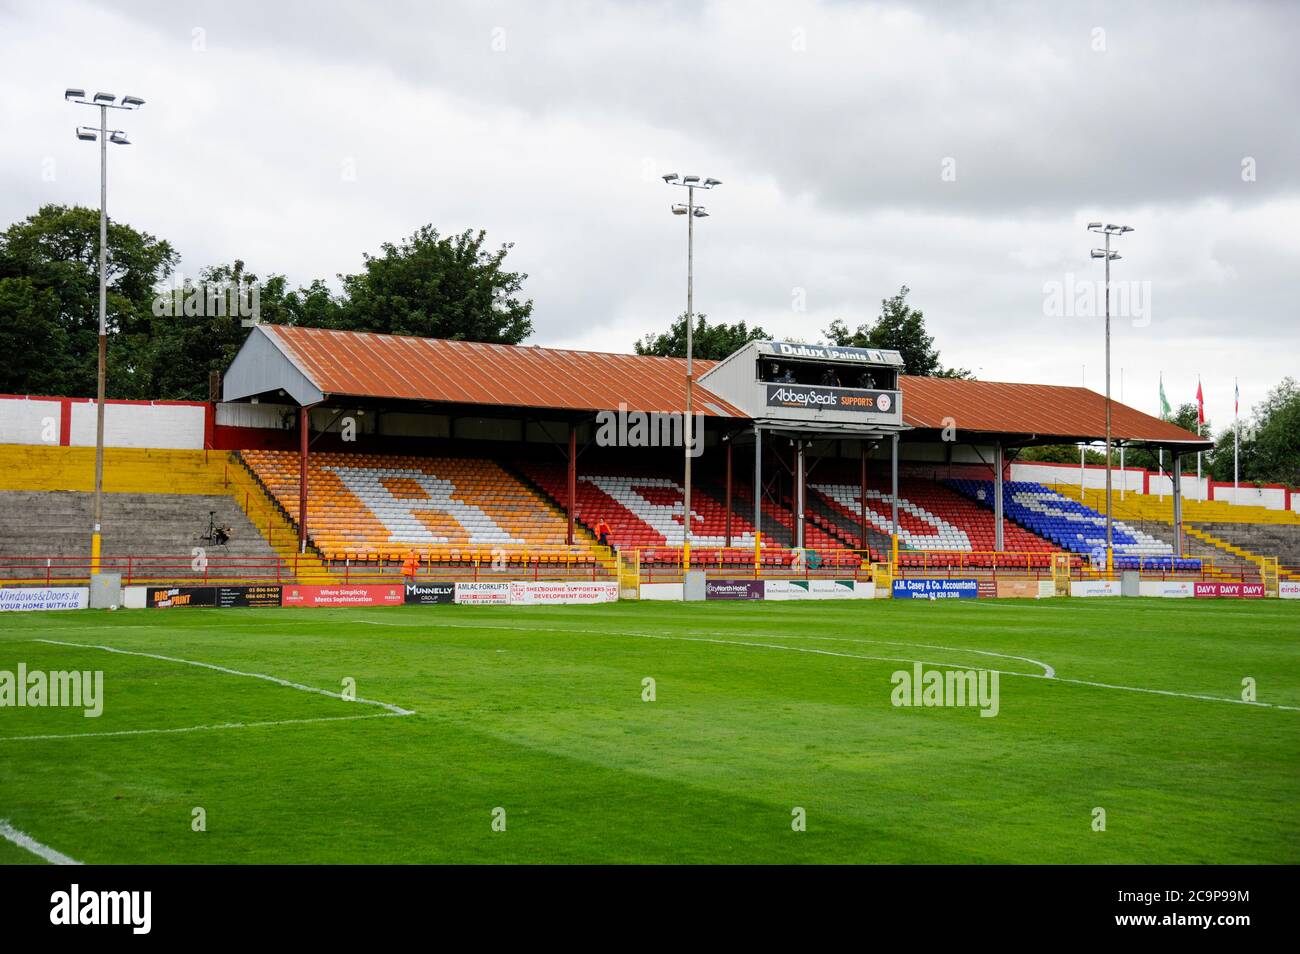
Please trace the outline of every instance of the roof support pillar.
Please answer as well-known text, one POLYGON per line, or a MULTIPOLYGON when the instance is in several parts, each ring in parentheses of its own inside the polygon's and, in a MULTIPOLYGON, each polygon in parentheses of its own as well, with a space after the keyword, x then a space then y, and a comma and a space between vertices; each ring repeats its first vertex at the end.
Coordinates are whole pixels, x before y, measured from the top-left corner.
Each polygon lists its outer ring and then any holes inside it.
POLYGON ((869 547, 867 535, 867 465, 868 443, 865 439, 860 441, 860 537, 859 546, 864 551, 869 551, 869 547))
POLYGON ((797 538, 796 547, 802 549, 805 545, 805 442, 799 438, 796 442, 796 472, 794 476, 795 484, 795 496, 797 538))
POLYGON ((755 423, 754 428, 755 447, 754 466, 753 500, 754 512, 753 519, 755 535, 755 557, 757 565, 761 545, 762 523, 761 517, 762 477, 762 432, 760 427, 755 423))
POLYGON ((726 442, 725 465, 725 532, 724 545, 729 548, 732 544, 732 517, 733 455, 733 443, 729 438, 726 442))
POLYGON ((309 428, 310 410, 316 405, 305 405, 300 408, 298 423, 299 427, 299 512, 298 516, 299 530, 299 553, 306 553, 307 529, 309 428))
POLYGON ((1004 450, 1000 441, 996 441, 994 445, 994 494, 995 550, 1001 552, 1005 549, 1004 544, 1003 476, 1004 468, 1004 450))
POLYGON ((575 520, 577 479, 576 474, 576 425, 570 420, 568 427, 567 478, 567 503, 566 507, 567 525, 567 545, 572 547, 575 543, 575 520))
POLYGON ((898 471, 899 435, 896 430, 892 435, 891 448, 891 535, 892 539, 891 548, 892 565, 896 568, 898 561, 898 542, 899 531, 898 508, 898 471))
POLYGON ((1173 495, 1173 511, 1175 531, 1175 556, 1180 557, 1184 556, 1183 547, 1183 514, 1181 484, 1181 454, 1175 453, 1173 457, 1172 483, 1173 495))

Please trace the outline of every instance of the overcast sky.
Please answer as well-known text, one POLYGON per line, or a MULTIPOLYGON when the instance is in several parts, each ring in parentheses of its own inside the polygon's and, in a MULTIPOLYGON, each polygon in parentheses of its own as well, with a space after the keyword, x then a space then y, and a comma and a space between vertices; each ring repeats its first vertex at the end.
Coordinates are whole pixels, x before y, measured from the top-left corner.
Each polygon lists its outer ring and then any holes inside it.
POLYGON ((1087 221, 1130 224, 1111 278, 1132 293, 1114 327, 1114 392, 1154 413, 1160 371, 1173 404, 1192 399, 1201 374, 1209 415, 1219 428, 1231 422, 1233 376, 1240 377, 1243 414, 1286 374, 1300 375, 1300 108, 1300 5, 1276 3, 963 4, 526 2, 142 2, 110 4, 0 1, 0 226, 24 218, 45 202, 98 204, 97 149, 72 135, 93 113, 61 101, 65 85, 143 96, 145 108, 118 117, 135 144, 110 154, 110 215, 174 243, 186 274, 239 257, 258 274, 283 273, 298 284, 360 269, 362 254, 430 222, 445 233, 483 226, 492 243, 509 242, 535 304, 533 344, 623 351, 685 309, 685 220, 669 213, 681 194, 658 178, 668 171, 721 178, 696 233, 696 308, 714 320, 757 322, 775 336, 815 341, 834 317, 855 325, 875 317, 881 299, 909 285, 947 364, 971 368, 982 379, 1103 386, 1103 328, 1080 286, 1102 279, 1087 221))

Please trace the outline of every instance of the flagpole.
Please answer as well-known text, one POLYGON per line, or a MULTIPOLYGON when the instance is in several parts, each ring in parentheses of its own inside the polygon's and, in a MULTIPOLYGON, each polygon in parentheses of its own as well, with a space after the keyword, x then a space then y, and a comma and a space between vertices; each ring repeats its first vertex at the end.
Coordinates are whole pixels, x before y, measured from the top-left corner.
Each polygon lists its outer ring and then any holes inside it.
MULTIPOLYGON (((1198 375, 1198 411, 1197 434, 1198 438, 1202 437, 1203 421, 1203 394, 1201 382, 1198 375)), ((1205 488, 1201 485, 1202 475, 1202 451, 1198 450, 1197 457, 1197 480, 1198 488, 1202 490, 1202 500, 1208 499, 1208 494, 1205 488)))
MULTIPOLYGON (((1086 504, 1084 491, 1085 483, 1085 444, 1081 442, 1080 445, 1080 502, 1086 504)), ((1086 388, 1086 363, 1081 368, 1081 386, 1086 388)))
POLYGON ((1237 378, 1234 378, 1234 495, 1233 504, 1239 503, 1238 493, 1239 489, 1239 384, 1237 378))
MULTIPOLYGON (((1158 383, 1160 407, 1160 416, 1162 420, 1168 419, 1165 409, 1167 402, 1164 394, 1163 385, 1163 373, 1162 370, 1159 374, 1158 383)), ((1158 449, 1158 459, 1160 495, 1159 496, 1162 503, 1163 500, 1163 446, 1158 449)))

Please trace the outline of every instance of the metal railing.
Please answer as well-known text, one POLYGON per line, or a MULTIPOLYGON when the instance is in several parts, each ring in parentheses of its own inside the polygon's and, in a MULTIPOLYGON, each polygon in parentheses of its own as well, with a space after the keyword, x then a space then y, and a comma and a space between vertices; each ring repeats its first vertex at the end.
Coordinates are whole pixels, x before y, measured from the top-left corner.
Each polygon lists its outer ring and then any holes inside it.
MULTIPOLYGON (((314 557, 295 555, 290 557, 258 556, 129 555, 100 557, 99 570, 121 574, 123 584, 187 583, 193 585, 269 584, 320 581, 319 565, 314 557)), ((519 549, 494 553, 493 548, 463 548, 444 560, 422 561, 415 577, 416 581, 509 579, 516 580, 608 580, 616 577, 613 559, 602 559, 585 548, 519 549)), ((60 586, 86 585, 94 568, 88 556, 0 556, 0 586, 60 586)), ((348 584, 400 582, 404 578, 401 559, 376 558, 357 562, 346 560, 324 564, 332 581, 348 584)))
MULTIPOLYGON (((757 563, 752 548, 692 548, 690 568, 704 570, 707 577, 742 579, 872 579, 872 563, 880 556, 872 551, 764 548, 757 563)), ((961 551, 953 550, 900 550, 892 574, 897 578, 952 578, 963 577, 993 580, 1045 580, 1054 578, 1053 560, 1060 552, 961 551)), ((1196 581, 1230 580, 1260 582, 1257 566, 1222 566, 1203 558, 1198 569, 1173 567, 1168 557, 1138 558, 1136 568, 1142 579, 1196 581)), ((625 576, 637 575, 642 582, 680 582, 683 578, 681 549, 669 547, 646 547, 619 551, 625 576)), ((1123 569, 1106 570, 1075 554, 1064 554, 1069 562, 1069 579, 1118 579, 1123 569)))
MULTIPOLYGON (((172 582, 222 584, 295 582, 298 577, 298 560, 275 557, 234 557, 216 556, 199 558, 189 555, 101 556, 97 567, 103 572, 121 573, 123 584, 167 583, 172 582)), ((86 585, 94 567, 88 557, 0 556, 0 586, 63 585, 86 585)))
MULTIPOLYGON (((615 561, 584 547, 516 547, 487 547, 435 548, 431 559, 422 557, 414 581, 547 580, 613 580, 616 574, 615 561)), ((404 578, 402 558, 393 552, 387 555, 368 555, 362 559, 349 558, 325 562, 331 574, 344 583, 393 582, 404 578)))

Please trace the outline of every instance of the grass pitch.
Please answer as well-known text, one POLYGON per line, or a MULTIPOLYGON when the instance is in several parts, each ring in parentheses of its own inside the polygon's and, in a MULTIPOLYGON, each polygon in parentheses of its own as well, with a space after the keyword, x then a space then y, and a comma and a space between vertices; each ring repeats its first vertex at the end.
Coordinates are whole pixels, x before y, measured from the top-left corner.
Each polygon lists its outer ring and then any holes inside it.
MULTIPOLYGON (((0 708, 0 818, 46 846, 86 863, 621 862, 798 862, 1295 863, 1300 860, 1300 606, 1272 601, 1077 600, 709 604, 502 608, 449 606, 340 610, 248 609, 8 614, 0 618, 0 670, 103 670, 105 711, 98 719, 71 708, 0 708), (891 674, 914 662, 1001 669, 999 715, 983 719, 975 708, 899 708, 891 704, 891 674), (354 679, 356 695, 400 710, 305 690, 342 691, 354 679), (1246 677, 1255 679, 1259 707, 1239 702, 1246 677), (806 831, 792 831, 793 809, 806 811, 806 831), (195 808, 206 813, 206 831, 192 831, 195 808), (655 680, 655 702, 642 701, 646 677, 655 680), (1105 831, 1093 830, 1096 808, 1105 810, 1105 831), (492 829, 496 809, 504 809, 505 831, 492 829)), ((41 860, 0 838, 0 864, 41 860)))

